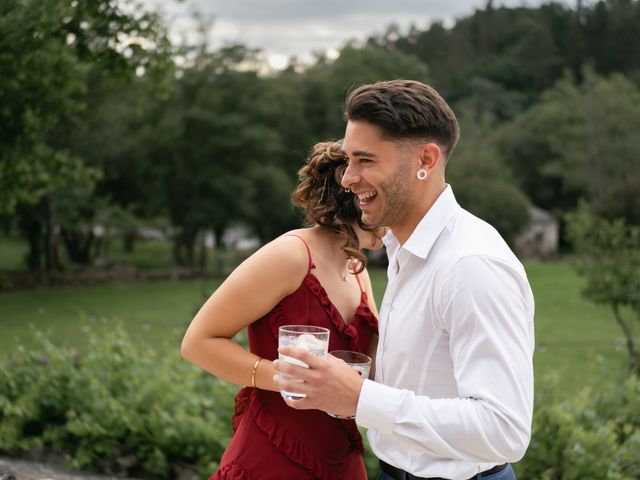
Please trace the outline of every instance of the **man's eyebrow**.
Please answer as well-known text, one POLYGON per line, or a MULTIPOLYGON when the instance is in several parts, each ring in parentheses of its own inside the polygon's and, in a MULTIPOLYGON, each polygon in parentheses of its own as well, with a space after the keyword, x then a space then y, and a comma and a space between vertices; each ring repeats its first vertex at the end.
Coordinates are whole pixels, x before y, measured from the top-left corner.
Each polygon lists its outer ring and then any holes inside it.
POLYGON ((362 157, 375 158, 378 156, 373 153, 361 150, 357 150, 353 152, 351 152, 351 156, 354 157, 362 157))

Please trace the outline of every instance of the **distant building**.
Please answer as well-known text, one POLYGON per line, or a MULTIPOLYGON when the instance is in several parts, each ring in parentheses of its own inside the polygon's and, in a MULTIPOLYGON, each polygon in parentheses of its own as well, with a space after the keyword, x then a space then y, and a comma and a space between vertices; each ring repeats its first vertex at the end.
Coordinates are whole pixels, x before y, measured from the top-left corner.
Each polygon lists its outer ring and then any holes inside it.
POLYGON ((526 229, 516 238, 514 247, 516 253, 520 259, 549 259, 554 258, 558 255, 559 237, 559 222, 551 213, 536 207, 531 207, 529 212, 530 214, 530 222, 526 229))
POLYGON ((260 247, 261 243, 259 239, 251 234, 248 228, 241 224, 236 224, 226 229, 222 238, 222 241, 226 248, 230 249, 245 250, 254 250, 260 247))

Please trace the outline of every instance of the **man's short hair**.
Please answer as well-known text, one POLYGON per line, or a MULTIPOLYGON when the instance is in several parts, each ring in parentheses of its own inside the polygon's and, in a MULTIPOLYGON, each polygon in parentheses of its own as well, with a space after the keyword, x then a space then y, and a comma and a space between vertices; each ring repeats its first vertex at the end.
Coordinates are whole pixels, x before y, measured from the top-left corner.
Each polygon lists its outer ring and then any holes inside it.
POLYGON ((345 119, 353 121, 365 121, 380 127, 384 135, 394 140, 410 140, 433 141, 441 147, 447 159, 450 155, 459 139, 459 127, 455 114, 443 98, 431 87, 421 82, 409 80, 393 80, 378 82, 361 86, 351 92, 346 99, 345 119))

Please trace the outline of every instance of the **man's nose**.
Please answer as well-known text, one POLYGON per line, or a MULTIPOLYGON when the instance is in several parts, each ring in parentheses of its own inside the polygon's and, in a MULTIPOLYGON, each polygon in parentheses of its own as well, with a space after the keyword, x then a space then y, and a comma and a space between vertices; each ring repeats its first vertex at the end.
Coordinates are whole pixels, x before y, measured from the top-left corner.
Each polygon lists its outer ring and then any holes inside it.
POLYGON ((345 188, 350 188, 350 186, 357 182, 358 179, 353 167, 352 163, 349 163, 342 177, 341 181, 341 185, 345 188))

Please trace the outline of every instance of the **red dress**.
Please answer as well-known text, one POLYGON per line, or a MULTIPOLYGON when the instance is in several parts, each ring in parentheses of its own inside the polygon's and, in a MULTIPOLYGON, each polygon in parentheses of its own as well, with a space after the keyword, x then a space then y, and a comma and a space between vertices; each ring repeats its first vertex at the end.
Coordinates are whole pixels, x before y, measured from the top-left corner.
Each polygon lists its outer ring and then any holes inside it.
MULTIPOLYGON (((219 470, 209 480, 281 480, 285 479, 366 480, 367 476, 364 465, 362 440, 354 420, 341 420, 333 418, 320 410, 296 410, 287 406, 280 393, 246 387, 237 394, 233 422, 234 434, 222 457, 219 470)), ((297 290, 284 298, 267 314, 247 327, 251 353, 272 361, 278 357, 278 326, 306 324, 328 328, 330 332, 329 350, 352 350, 367 353, 372 335, 377 333, 377 319, 368 307, 366 293, 362 291, 360 304, 351 323, 347 325, 318 280, 310 271, 315 268, 309 252, 309 271, 297 290)))

